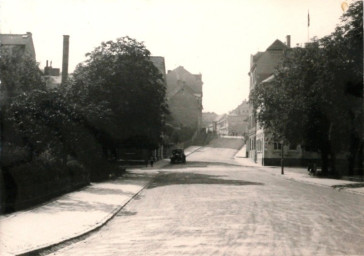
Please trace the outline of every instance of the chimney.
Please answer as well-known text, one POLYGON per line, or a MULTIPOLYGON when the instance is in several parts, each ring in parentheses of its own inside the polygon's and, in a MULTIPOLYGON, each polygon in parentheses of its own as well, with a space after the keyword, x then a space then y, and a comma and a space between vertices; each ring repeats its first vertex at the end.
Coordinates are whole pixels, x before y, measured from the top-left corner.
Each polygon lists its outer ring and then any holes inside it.
POLYGON ((291 37, 292 36, 288 35, 286 37, 286 43, 289 49, 290 47, 291 49, 291 37))
POLYGON ((48 59, 46 62, 46 67, 48 67, 48 59))
POLYGON ((63 38, 63 50, 62 67, 62 75, 61 84, 64 84, 66 81, 68 77, 68 71, 69 53, 69 35, 64 35, 63 38))

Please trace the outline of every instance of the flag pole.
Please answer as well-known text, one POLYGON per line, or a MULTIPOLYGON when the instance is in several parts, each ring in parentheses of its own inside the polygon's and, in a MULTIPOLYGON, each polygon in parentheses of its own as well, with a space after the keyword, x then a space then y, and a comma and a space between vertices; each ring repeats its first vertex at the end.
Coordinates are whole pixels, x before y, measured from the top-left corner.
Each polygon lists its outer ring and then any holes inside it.
POLYGON ((307 40, 308 44, 310 40, 309 32, 310 22, 310 18, 309 11, 308 9, 307 23, 307 40))

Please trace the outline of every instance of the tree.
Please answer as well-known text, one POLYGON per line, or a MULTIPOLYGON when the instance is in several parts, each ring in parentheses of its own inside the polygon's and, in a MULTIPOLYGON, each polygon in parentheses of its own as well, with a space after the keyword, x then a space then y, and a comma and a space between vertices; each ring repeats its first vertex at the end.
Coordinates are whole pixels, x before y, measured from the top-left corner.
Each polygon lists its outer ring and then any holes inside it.
POLYGON ((9 115, 8 111, 11 105, 15 103, 20 95, 24 96, 29 94, 34 90, 45 91, 45 84, 42 80, 41 76, 41 72, 38 67, 38 65, 33 58, 22 51, 18 47, 8 48, 2 46, 0 49, 0 64, 1 82, 0 86, 1 126, 1 140, 2 156, 7 155, 9 148, 15 147, 13 146, 19 143, 18 135, 13 123, 8 119, 9 115))
POLYGON ((104 42, 87 55, 87 60, 76 68, 73 80, 70 81, 69 90, 70 98, 74 98, 74 104, 83 112, 85 117, 94 127, 98 134, 102 138, 104 147, 113 150, 118 144, 127 147, 134 147, 155 148, 161 141, 161 134, 164 122, 163 118, 167 112, 167 106, 165 102, 165 88, 162 76, 150 60, 150 53, 143 44, 129 37, 123 37, 113 41, 104 42), (110 110, 106 116, 101 112, 96 114, 87 110, 92 106, 103 105, 105 109, 110 110))
POLYGON ((4 105, 9 102, 12 98, 21 93, 25 93, 30 91, 34 89, 38 89, 45 90, 45 84, 42 80, 41 76, 41 72, 35 60, 30 56, 15 47, 11 51, 8 49, 0 46, 0 59, 1 81, 0 87, 1 99, 1 105, 4 105))
POLYGON ((304 48, 296 48, 288 50, 282 62, 277 68, 274 74, 274 80, 270 83, 259 84, 251 93, 250 98, 256 112, 258 120, 263 127, 273 132, 277 137, 282 138, 293 144, 300 143, 308 148, 321 151, 322 168, 324 173, 327 173, 329 164, 334 172, 337 152, 348 151, 352 156, 349 160, 352 167, 355 160, 363 146, 361 139, 363 110, 362 65, 362 4, 359 0, 350 6, 349 11, 342 16, 342 23, 331 35, 318 40, 316 39, 304 48))

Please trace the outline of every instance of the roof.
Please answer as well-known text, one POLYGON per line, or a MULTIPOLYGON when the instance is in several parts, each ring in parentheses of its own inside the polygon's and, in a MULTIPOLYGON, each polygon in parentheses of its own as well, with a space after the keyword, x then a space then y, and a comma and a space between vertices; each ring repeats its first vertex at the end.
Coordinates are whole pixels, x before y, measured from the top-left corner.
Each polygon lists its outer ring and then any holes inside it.
POLYGON ((27 52, 30 53, 35 59, 35 52, 32 36, 33 35, 29 32, 25 33, 27 34, 0 34, 0 43, 1 45, 20 46, 25 46, 27 52))
POLYGON ((214 122, 217 122, 225 118, 226 118, 227 115, 225 114, 224 114, 217 116, 214 120, 214 122))
POLYGON ((184 87, 188 87, 194 91, 194 92, 202 95, 202 75, 200 74, 193 74, 186 70, 183 66, 178 67, 172 71, 168 71, 167 76, 166 74, 167 88, 167 97, 171 97, 178 92, 184 87))
POLYGON ((283 50, 288 48, 288 46, 284 44, 284 43, 277 39, 277 40, 274 41, 267 49, 267 51, 276 50, 283 50))
POLYGON ((252 55, 251 62, 251 68, 250 73, 254 68, 256 71, 256 79, 258 83, 259 83, 264 80, 271 76, 275 69, 282 59, 284 52, 289 48, 283 43, 277 39, 269 46, 265 52, 261 53, 260 52, 253 56, 252 55))

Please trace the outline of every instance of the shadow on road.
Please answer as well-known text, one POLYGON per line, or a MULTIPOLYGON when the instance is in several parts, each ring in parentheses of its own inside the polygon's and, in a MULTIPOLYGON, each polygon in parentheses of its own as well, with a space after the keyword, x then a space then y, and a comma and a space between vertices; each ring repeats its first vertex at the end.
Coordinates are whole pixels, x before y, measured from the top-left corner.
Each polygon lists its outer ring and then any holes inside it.
POLYGON ((148 187, 148 189, 151 189, 162 186, 174 185, 193 184, 198 184, 221 185, 232 185, 236 186, 255 185, 265 185, 262 183, 253 182, 238 180, 234 180, 220 179, 221 176, 208 175, 204 174, 188 173, 166 173, 162 172, 155 177, 148 187))
POLYGON ((242 165, 229 163, 223 162, 213 162, 195 161, 188 161, 185 163, 169 164, 163 167, 163 169, 178 169, 195 167, 196 168, 200 168, 207 167, 212 165, 235 166, 240 166, 242 165))

